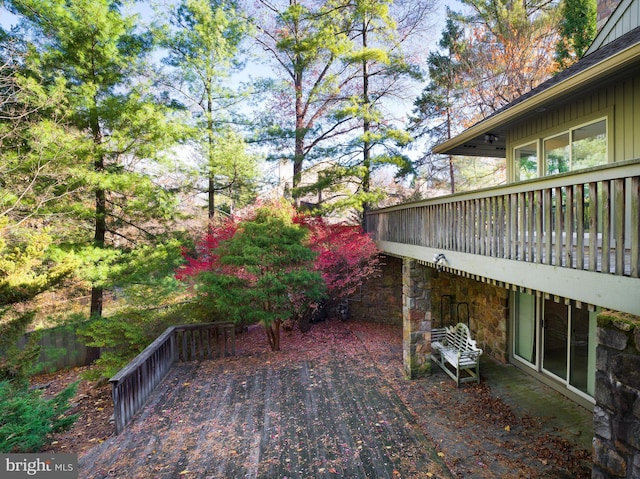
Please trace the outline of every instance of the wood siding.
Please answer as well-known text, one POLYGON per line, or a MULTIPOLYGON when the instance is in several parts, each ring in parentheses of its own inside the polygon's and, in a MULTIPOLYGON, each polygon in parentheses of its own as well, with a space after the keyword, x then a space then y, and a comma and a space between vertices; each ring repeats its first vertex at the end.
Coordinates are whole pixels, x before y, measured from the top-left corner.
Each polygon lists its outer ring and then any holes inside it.
POLYGON ((626 78, 609 87, 597 90, 561 107, 539 115, 536 119, 520 124, 509 130, 507 145, 507 164, 511 165, 513 157, 513 149, 518 146, 545 138, 559 133, 581 124, 593 121, 600 118, 607 118, 608 124, 608 150, 611 163, 640 158, 640 82, 640 76, 626 78))

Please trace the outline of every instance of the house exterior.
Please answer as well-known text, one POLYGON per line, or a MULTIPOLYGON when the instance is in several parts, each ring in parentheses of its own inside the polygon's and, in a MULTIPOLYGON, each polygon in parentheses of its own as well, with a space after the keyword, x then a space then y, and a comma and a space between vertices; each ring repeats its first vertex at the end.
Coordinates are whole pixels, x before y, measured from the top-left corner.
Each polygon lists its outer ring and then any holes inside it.
POLYGON ((409 378, 430 373, 430 330, 445 323, 468 321, 479 346, 494 359, 511 363, 595 412, 595 477, 640 477, 640 180, 640 0, 622 0, 616 5, 602 5, 612 10, 587 55, 578 62, 464 132, 432 149, 435 153, 506 158, 508 185, 374 210, 367 215, 367 228, 385 253, 402 261, 403 291, 404 365, 409 378))

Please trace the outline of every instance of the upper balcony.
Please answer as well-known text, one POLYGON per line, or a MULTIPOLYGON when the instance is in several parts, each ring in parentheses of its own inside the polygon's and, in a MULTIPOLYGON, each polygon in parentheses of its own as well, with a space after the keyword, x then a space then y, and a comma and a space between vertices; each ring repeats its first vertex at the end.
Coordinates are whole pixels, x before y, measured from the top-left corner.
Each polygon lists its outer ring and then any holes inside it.
POLYGON ((410 258, 462 275, 502 284, 506 287, 522 288, 638 315, 640 311, 640 159, 627 161, 498 187, 451 195, 372 211, 367 214, 366 227, 384 253, 410 258), (445 257, 436 265, 436 257, 441 254, 445 257))

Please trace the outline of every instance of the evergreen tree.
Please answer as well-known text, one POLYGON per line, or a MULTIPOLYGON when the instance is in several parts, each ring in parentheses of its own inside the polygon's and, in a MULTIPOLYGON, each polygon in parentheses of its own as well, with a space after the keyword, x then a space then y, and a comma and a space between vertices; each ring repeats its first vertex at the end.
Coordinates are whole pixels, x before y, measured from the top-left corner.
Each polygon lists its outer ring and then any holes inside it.
POLYGON ((137 31, 138 17, 122 15, 121 2, 109 0, 12 0, 8 2, 10 10, 22 17, 33 46, 28 63, 47 84, 59 84, 64 88, 70 115, 69 126, 84 134, 85 146, 75 153, 80 155, 77 172, 78 180, 84 182, 93 195, 92 205, 79 198, 73 207, 76 221, 92 221, 94 257, 98 269, 94 270, 91 306, 91 316, 102 316, 103 284, 108 274, 101 271, 107 259, 113 256, 106 248, 133 247, 140 242, 151 241, 163 230, 164 221, 170 219, 175 204, 169 190, 158 187, 155 181, 159 171, 157 160, 160 153, 173 143, 177 133, 175 125, 168 125, 166 108, 149 93, 149 82, 144 79, 144 59, 152 52, 151 36, 137 31))
MULTIPOLYGON (((465 47, 462 27, 458 23, 456 14, 447 9, 447 17, 442 36, 438 44, 441 50, 430 52, 427 61, 429 77, 429 83, 414 103, 413 115, 411 119, 411 132, 418 138, 431 144, 437 144, 450 139, 458 120, 455 107, 462 93, 457 87, 460 81, 461 65, 459 60, 465 47)), ((455 171, 453 159, 450 154, 444 164, 439 157, 433 157, 428 154, 421 161, 426 170, 428 181, 437 183, 442 177, 442 172, 447 169, 451 193, 455 193, 455 171)))
POLYGON ((560 39, 556 45, 555 59, 559 70, 563 70, 579 59, 583 57, 586 52, 593 41, 597 33, 596 23, 597 19, 597 10, 596 0, 564 0, 561 5, 560 39))
POLYGON ((297 0, 277 2, 259 0, 255 22, 258 29, 257 42, 264 49, 274 62, 274 70, 282 82, 273 89, 272 103, 269 107, 273 114, 269 116, 261 109, 262 124, 266 127, 261 139, 275 145, 271 160, 290 160, 293 165, 292 192, 296 203, 304 192, 300 190, 304 166, 324 158, 322 153, 317 153, 321 145, 331 142, 354 129, 347 118, 341 117, 331 121, 329 115, 348 96, 347 89, 353 76, 348 67, 340 62, 349 45, 339 10, 325 7, 324 2, 297 0))
POLYGON ((184 0, 170 11, 168 22, 159 32, 161 38, 160 45, 168 50, 168 56, 162 61, 172 69, 165 83, 171 95, 177 95, 178 100, 191 110, 195 120, 194 134, 189 143, 201 159, 199 177, 206 179, 206 187, 200 189, 208 196, 208 217, 213 219, 216 209, 216 194, 226 192, 228 197, 239 196, 257 174, 254 157, 246 153, 239 136, 230 127, 240 115, 236 107, 243 97, 227 83, 231 75, 243 66, 239 59, 241 44, 248 31, 247 22, 241 16, 236 2, 227 0, 184 0))
POLYGON ((347 19, 345 24, 352 46, 344 56, 344 61, 352 67, 356 73, 348 103, 338 110, 337 116, 350 116, 359 127, 361 134, 353 138, 346 146, 344 160, 339 162, 342 170, 338 169, 338 180, 342 181, 346 178, 358 182, 358 191, 355 195, 351 194, 345 202, 366 213, 370 206, 385 195, 372 187, 372 175, 378 168, 393 166, 399 179, 414 171, 410 159, 400 150, 410 142, 410 135, 392 119, 392 110, 384 105, 394 101, 402 101, 402 95, 407 79, 418 80, 421 76, 416 66, 409 62, 403 45, 416 32, 414 22, 422 21, 433 5, 430 1, 411 2, 411 9, 404 9, 404 2, 388 0, 351 0, 344 2, 339 1, 347 19), (398 21, 395 17, 401 17, 403 21, 398 21))
POLYGON ((70 407, 69 402, 75 393, 77 384, 70 385, 52 398, 43 398, 40 391, 29 389, 28 377, 35 372, 40 351, 37 334, 32 334, 28 343, 22 349, 17 346, 19 338, 25 333, 33 319, 33 311, 24 311, 24 304, 42 292, 55 288, 78 267, 72 255, 56 258, 55 248, 51 248, 51 238, 47 231, 26 229, 10 222, 7 216, 0 216, 0 418, 0 452, 34 452, 50 440, 50 433, 63 430, 73 424, 75 417, 64 415, 70 407))

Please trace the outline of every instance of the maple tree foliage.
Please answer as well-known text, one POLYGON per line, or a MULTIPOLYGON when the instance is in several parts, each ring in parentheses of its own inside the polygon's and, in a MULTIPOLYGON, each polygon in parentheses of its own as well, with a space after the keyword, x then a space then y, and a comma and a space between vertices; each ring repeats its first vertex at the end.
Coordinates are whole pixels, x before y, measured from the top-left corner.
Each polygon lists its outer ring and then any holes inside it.
POLYGON ((313 250, 318 254, 315 261, 316 269, 321 272, 327 288, 327 294, 332 301, 338 301, 351 295, 361 286, 366 279, 375 275, 379 272, 380 266, 379 251, 373 240, 367 235, 359 225, 339 224, 330 224, 323 217, 299 215, 295 221, 305 226, 310 232, 309 241, 313 250))
POLYGON ((358 226, 328 223, 324 218, 301 215, 290 205, 282 203, 254 206, 212 226, 197 243, 193 253, 184 252, 185 262, 175 274, 178 279, 192 283, 198 305, 211 315, 221 315, 236 322, 249 323, 262 322, 272 350, 279 350, 280 326, 285 320, 298 318, 307 310, 325 297, 337 302, 355 292, 365 279, 377 273, 380 265, 376 245, 358 226))

